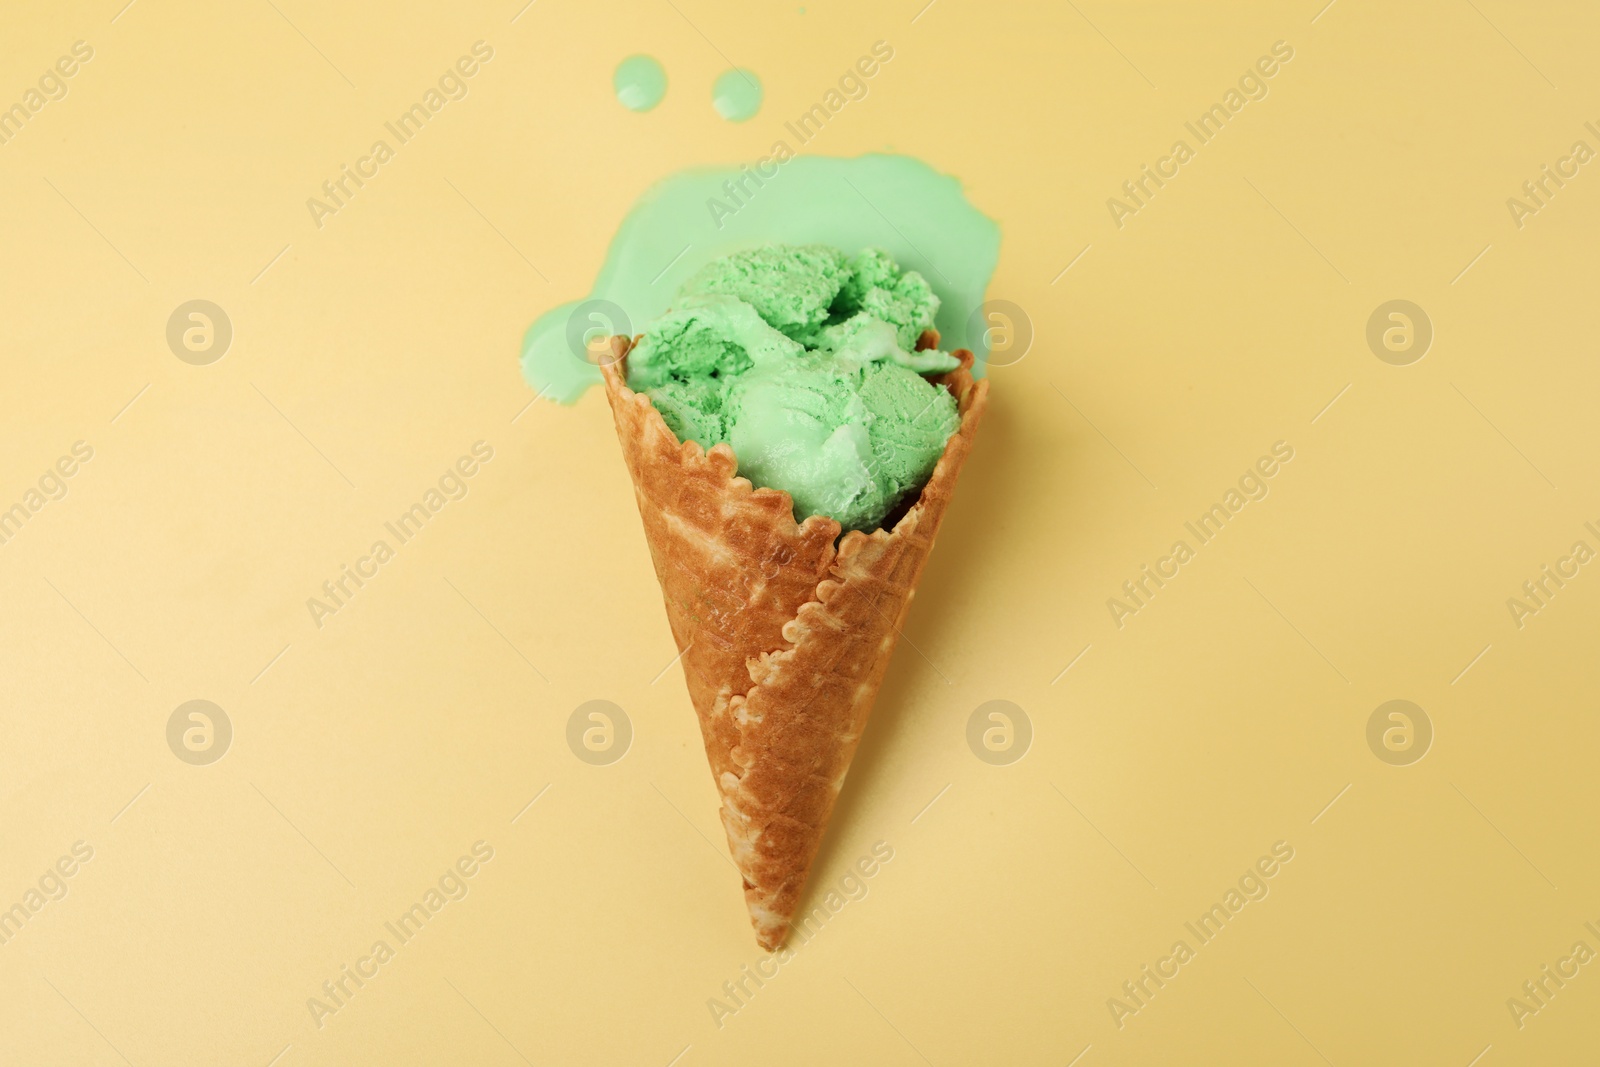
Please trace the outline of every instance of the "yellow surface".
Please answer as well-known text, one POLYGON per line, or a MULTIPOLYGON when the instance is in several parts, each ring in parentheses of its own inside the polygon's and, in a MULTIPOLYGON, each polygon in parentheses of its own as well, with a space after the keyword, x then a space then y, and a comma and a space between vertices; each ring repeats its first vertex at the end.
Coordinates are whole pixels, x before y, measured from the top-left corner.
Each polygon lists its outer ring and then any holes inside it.
POLYGON ((1505 201, 1600 124, 1593 64, 1600 19, 1581 3, 1035 4, 737 3, 342 5, 107 0, 9 11, 0 45, 0 103, 11 103, 81 39, 95 54, 0 152, 5 394, 0 436, 0 508, 16 503, 79 440, 94 453, 0 550, 0 908, 22 903, 61 856, 74 874, 0 949, 0 1062, 11 1064, 1020 1063, 1567 1064, 1600 1040, 1600 966, 1589 962, 1519 1028, 1506 1002, 1582 942, 1600 951, 1594 720, 1600 569, 1588 563, 1519 628, 1506 601, 1600 527, 1593 286, 1600 178, 1589 163, 1519 228, 1505 201), (813 907, 881 840, 894 857, 737 1011, 715 1020, 708 1002, 757 959, 628 485, 602 401, 533 406, 513 364, 521 332, 541 309, 585 294, 616 225, 642 189, 685 165, 756 159, 878 39, 896 55, 808 150, 844 155, 892 147, 956 174, 1005 235, 991 296, 1025 307, 1038 336, 1026 359, 994 372, 993 402, 814 875, 813 907), (454 100, 319 230, 305 203, 480 39, 494 51, 454 100), (1107 605, 1280 440, 1294 459, 1120 629, 1107 605), (481 440, 494 457, 320 629, 306 604, 481 440), (624 707, 635 736, 620 763, 587 765, 565 743, 572 709, 598 698, 624 707), (1367 318, 1395 298, 1425 308, 1436 337, 1419 363, 1391 366, 1367 348, 1367 318), (994 767, 967 747, 968 716, 996 698, 1025 708, 1035 735, 1024 760, 994 767), (221 361, 191 366, 167 348, 168 316, 194 298, 225 308, 235 337, 221 361), (1421 762, 1390 766, 1367 747, 1368 718, 1392 698, 1424 708, 1435 737, 1421 762), (166 742, 173 709, 200 698, 224 709, 234 734, 220 762, 190 766, 166 742), (1280 40, 1294 55, 1208 145, 1184 130, 1280 40), (1278 842, 1294 854, 1209 945, 1185 931, 1278 842), (481 840, 494 854, 408 944, 385 930, 481 840), (637 51, 660 58, 670 84, 656 111, 631 114, 612 97, 611 69, 637 51), (1184 138, 1195 156, 1119 229, 1106 202, 1184 138), (1119 1028, 1107 1003, 1183 938, 1195 957, 1119 1028), (760 75, 767 103, 744 125, 716 117, 710 86, 731 61, 760 75), (384 939, 394 957, 319 1025, 306 1003, 384 939))

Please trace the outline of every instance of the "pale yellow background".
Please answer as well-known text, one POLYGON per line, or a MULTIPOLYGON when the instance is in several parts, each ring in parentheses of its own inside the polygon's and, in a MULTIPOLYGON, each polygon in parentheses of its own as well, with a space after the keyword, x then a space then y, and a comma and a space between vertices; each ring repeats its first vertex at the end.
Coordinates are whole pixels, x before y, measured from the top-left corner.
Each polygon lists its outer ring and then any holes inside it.
POLYGON ((1519 231, 1504 202, 1600 119, 1593 8, 1490 0, 1247 4, 771 3, 538 1, 424 6, 104 1, 9 8, 0 40, 0 101, 8 105, 80 38, 96 55, 0 154, 4 387, 0 506, 10 506, 80 438, 95 456, 0 552, 0 903, 9 907, 80 838, 96 855, 0 954, 0 1062, 7 1064, 971 1064, 1559 1064, 1587 1062, 1600 1038, 1600 965, 1591 964, 1519 1031, 1505 1001, 1600 922, 1595 826, 1597 567, 1590 565, 1519 631, 1505 601, 1600 520, 1594 284, 1600 181, 1592 163, 1519 231), (880 38, 896 56, 807 151, 902 150, 957 176, 1004 233, 991 295, 1025 307, 1038 336, 1023 362, 994 372, 991 408, 873 719, 813 878, 825 886, 881 839, 895 860, 736 1015, 715 1026, 706 1003, 756 955, 631 495, 602 400, 531 406, 514 361, 522 331, 542 309, 586 294, 617 223, 644 188, 687 165, 753 160, 880 38), (480 38, 495 58, 341 213, 316 229, 305 200, 480 38), (1270 487, 1120 631, 1104 604, 1279 439, 1296 450, 1270 487), (1269 88, 1121 230, 1105 202, 1280 39, 1296 51, 1269 88), (1296 849, 1270 889, 1119 1031, 1106 1004, 1279 839, 1296 849), (305 603, 478 439, 495 454, 455 501, 320 630, 305 603), (478 839, 496 856, 430 924, 319 1030, 305 1004, 478 839), (1431 352, 1408 368, 1380 363, 1363 338, 1372 309, 1396 297, 1421 304, 1437 330, 1431 352), (968 715, 991 698, 1019 703, 1036 730, 1031 752, 1006 768, 980 763, 964 740, 968 715), (625 707, 636 736, 621 763, 586 766, 564 742, 572 709, 597 697, 625 707), (220 363, 191 367, 166 348, 168 314, 195 297, 226 308, 236 339, 220 363), (1367 749, 1367 717, 1394 697, 1419 703, 1437 732, 1426 759, 1394 768, 1367 749), (225 708, 236 734, 220 763, 189 767, 166 747, 168 715, 196 697, 225 708), (666 101, 634 115, 612 97, 613 66, 639 51, 666 65, 666 101), (760 75, 766 107, 743 125, 712 112, 710 86, 731 60, 760 75))

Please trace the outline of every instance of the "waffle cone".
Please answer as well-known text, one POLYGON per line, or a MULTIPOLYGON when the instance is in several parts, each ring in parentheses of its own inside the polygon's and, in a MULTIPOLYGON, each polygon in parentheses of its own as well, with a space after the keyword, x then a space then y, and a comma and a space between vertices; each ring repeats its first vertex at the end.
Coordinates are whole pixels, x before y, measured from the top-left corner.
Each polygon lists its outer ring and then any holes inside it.
MULTIPOLYGON (((958 351, 963 366, 935 380, 957 397, 960 422, 917 501, 887 530, 846 533, 826 515, 795 522, 790 495, 738 478, 735 454, 727 443, 705 450, 693 442, 680 443, 645 396, 626 387, 627 338, 612 338, 613 361, 602 367, 605 387, 717 789, 730 852, 743 877, 746 901, 759 944, 771 951, 782 946, 833 807, 880 686, 912 597, 986 405, 988 383, 971 378, 972 354, 958 351)), ((920 348, 938 342, 925 334, 920 348)))

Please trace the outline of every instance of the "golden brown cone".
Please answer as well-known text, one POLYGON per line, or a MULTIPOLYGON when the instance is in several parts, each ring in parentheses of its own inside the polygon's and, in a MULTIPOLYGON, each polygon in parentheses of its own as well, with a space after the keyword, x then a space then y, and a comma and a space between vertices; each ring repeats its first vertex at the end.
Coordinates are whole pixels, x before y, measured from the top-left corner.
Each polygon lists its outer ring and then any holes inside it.
MULTIPOLYGON (((759 943, 770 951, 782 946, 831 811, 878 691, 905 616, 986 404, 988 382, 972 380, 972 353, 959 351, 963 366, 935 380, 956 395, 960 420, 919 499, 890 530, 846 533, 825 515, 795 523, 790 496, 736 476, 736 456, 726 443, 706 451, 693 442, 680 443, 645 396, 626 387, 627 338, 612 338, 616 359, 602 368, 605 386, 716 785, 730 851, 743 876, 747 904, 759 943)), ((928 330, 918 348, 937 344, 937 334, 928 330)))

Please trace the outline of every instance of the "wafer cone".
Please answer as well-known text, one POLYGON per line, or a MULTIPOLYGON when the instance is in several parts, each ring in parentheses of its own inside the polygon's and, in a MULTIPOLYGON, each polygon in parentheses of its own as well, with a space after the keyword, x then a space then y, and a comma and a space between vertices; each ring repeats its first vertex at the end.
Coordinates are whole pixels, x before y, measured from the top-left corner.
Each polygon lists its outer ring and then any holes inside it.
MULTIPOLYGON (((727 443, 705 450, 693 442, 680 443, 645 396, 626 387, 627 338, 612 338, 613 359, 602 368, 609 401, 717 789, 730 852, 743 876, 746 901, 759 944, 771 951, 782 946, 833 807, 869 715, 920 576, 986 405, 988 383, 971 378, 972 353, 958 352, 963 366, 935 380, 956 396, 960 421, 919 498, 889 529, 841 534, 840 524, 823 515, 795 523, 790 495, 736 477, 736 457, 727 443)), ((918 348, 935 346, 938 334, 928 330, 918 348)))

